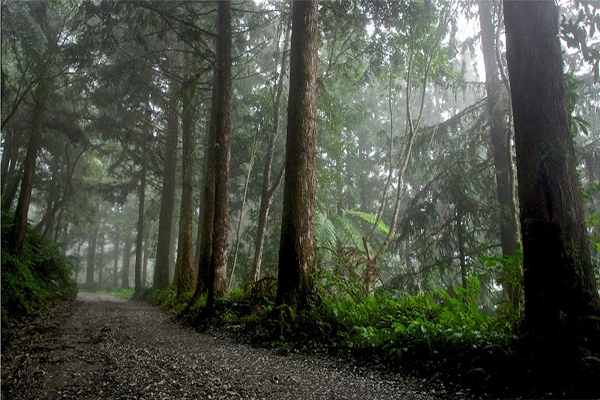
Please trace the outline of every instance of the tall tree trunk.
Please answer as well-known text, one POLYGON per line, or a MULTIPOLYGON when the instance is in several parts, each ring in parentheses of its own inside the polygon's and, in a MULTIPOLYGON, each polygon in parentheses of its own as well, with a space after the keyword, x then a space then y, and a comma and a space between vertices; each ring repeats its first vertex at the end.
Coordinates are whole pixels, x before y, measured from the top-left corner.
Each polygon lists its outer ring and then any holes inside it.
POLYGON ((75 281, 78 285, 79 284, 78 277, 79 277, 79 273, 81 269, 81 258, 80 260, 81 252, 81 248, 84 240, 85 239, 81 238, 78 241, 78 243, 76 257, 77 262, 76 267, 75 281))
POLYGON ((43 237, 45 237, 50 227, 54 225, 55 216, 61 201, 59 193, 59 187, 61 179, 60 162, 60 157, 54 156, 51 165, 50 163, 49 173, 51 177, 49 190, 48 190, 46 202, 46 212, 42 218, 34 228, 37 232, 42 234, 43 237))
POLYGON ((524 261, 525 312, 524 323, 533 353, 535 382, 552 390, 571 377, 573 387, 589 386, 590 382, 581 381, 585 375, 581 370, 581 348, 587 348, 598 356, 600 352, 600 302, 591 262, 570 126, 558 30, 558 9, 554 2, 542 1, 504 1, 508 65, 514 118, 524 261))
POLYGON ((213 247, 211 256, 210 281, 207 305, 210 309, 215 297, 224 296, 227 290, 227 260, 229 221, 229 191, 228 193, 231 135, 231 90, 232 86, 231 69, 231 1, 220 1, 218 5, 218 55, 217 59, 219 90, 216 125, 215 191, 214 204, 213 247))
POLYGON ((87 257, 86 280, 86 285, 93 285, 94 281, 95 266, 96 250, 97 238, 97 234, 98 228, 93 228, 90 232, 88 243, 87 257))
POLYGON ((156 262, 154 274, 154 284, 157 288, 162 289, 166 288, 170 285, 169 272, 169 262, 171 250, 171 236, 175 195, 175 177, 177 165, 178 113, 176 95, 177 90, 175 82, 171 82, 169 94, 170 103, 167 112, 167 128, 165 150, 165 163, 163 175, 163 182, 161 198, 161 205, 159 221, 159 228, 156 258, 156 262))
POLYGON ((144 233, 144 240, 143 255, 142 276, 142 281, 144 286, 148 280, 148 268, 149 254, 148 247, 149 237, 148 239, 149 234, 147 230, 144 233))
MULTIPOLYGON (((183 89, 183 104, 182 127, 183 144, 182 167, 183 172, 182 181, 182 194, 180 212, 178 251, 175 269, 175 283, 177 287, 177 297, 181 298, 181 296, 193 290, 195 286, 195 273, 193 265, 192 221, 193 219, 192 198, 193 186, 193 140, 194 124, 192 104, 194 98, 195 92, 193 88, 194 83, 188 83, 187 87, 183 89)), ((186 64, 190 65, 189 60, 186 64)))
POLYGON ((121 287, 126 289, 130 288, 129 280, 130 274, 131 250, 132 244, 132 236, 130 232, 126 232, 126 236, 125 239, 123 253, 124 251, 123 257, 122 274, 122 278, 121 287))
MULTIPOLYGON (((200 279, 198 275, 199 264, 200 260, 200 256, 202 241, 202 229, 204 201, 203 199, 204 191, 204 186, 201 186, 202 190, 200 197, 200 203, 198 207, 199 211, 198 216, 198 221, 196 233, 195 248, 194 254, 193 265, 196 269, 196 274, 197 282, 200 279)), ((203 177, 207 174, 204 172, 203 177)), ((196 288, 198 287, 198 283, 196 284, 196 288)), ((205 167, 207 162, 204 162, 205 167)))
POLYGON ((103 281, 104 259, 105 238, 105 234, 101 232, 100 236, 99 241, 100 252, 99 257, 97 264, 98 274, 98 284, 101 285, 103 281))
POLYGON ((41 234, 44 237, 47 232, 48 227, 54 223, 55 213, 56 211, 55 206, 58 202, 58 196, 53 189, 48 190, 53 193, 48 193, 48 197, 46 201, 46 211, 44 215, 40 221, 34 226, 34 230, 41 234))
MULTIPOLYGON (((55 226, 54 236, 53 240, 58 243, 61 234, 63 230, 62 224, 63 220, 62 219, 64 212, 64 207, 61 207, 59 212, 55 226)), ((63 249, 65 246, 65 244, 63 244, 63 249)))
POLYGON ((145 144, 143 144, 143 154, 141 162, 140 182, 138 206, 137 237, 136 235, 136 250, 135 273, 135 293, 139 295, 141 292, 143 287, 142 276, 142 257, 144 241, 144 223, 145 201, 147 167, 147 163, 146 159, 147 155, 147 148, 145 144))
POLYGON ((171 234, 171 244, 170 246, 171 250, 169 254, 169 285, 173 284, 175 274, 176 252, 178 236, 178 221, 174 219, 171 234))
POLYGON ((42 125, 45 106, 49 91, 49 86, 47 82, 41 80, 35 93, 35 102, 33 111, 31 131, 24 164, 24 170, 21 185, 21 189, 15 214, 14 224, 9 241, 10 245, 9 249, 19 256, 22 252, 27 226, 27 220, 33 185, 33 180, 36 167, 37 155, 41 145, 42 137, 42 125))
POLYGON ((253 281, 257 281, 260 277, 261 264, 269 212, 274 195, 281 183, 285 167, 285 164, 271 187, 271 180, 272 166, 275 150, 276 141, 280 130, 280 121, 282 98, 288 58, 287 53, 290 31, 289 21, 286 25, 284 44, 282 52, 277 52, 276 57, 276 63, 280 58, 281 68, 275 98, 273 103, 274 107, 273 120, 273 129, 270 136, 264 165, 261 197, 258 222, 252 273, 253 281))
POLYGON ((114 247, 114 251, 113 278, 113 287, 116 289, 118 286, 118 270, 119 256, 120 234, 118 224, 116 227, 115 225, 114 247))
POLYGON ((5 195, 5 191, 9 176, 9 172, 14 171, 15 167, 15 163, 18 153, 18 149, 15 142, 14 131, 13 129, 8 129, 4 133, 3 131, 4 141, 2 148, 1 169, 0 173, 1 189, 1 194, 3 199, 5 195))
POLYGON ((193 305, 199 298, 201 294, 207 292, 210 285, 210 274, 213 240, 214 211, 215 201, 215 178, 216 134, 217 104, 219 95, 218 86, 217 70, 215 68, 215 74, 213 78, 213 83, 209 124, 205 157, 206 162, 205 167, 203 183, 203 193, 200 208, 199 235, 198 262, 196 290, 188 306, 193 305))
POLYGON ((22 180, 25 165, 26 164, 22 163, 17 171, 12 174, 11 175, 9 171, 9 178, 4 192, 2 196, 2 210, 10 210, 14 202, 18 192, 19 184, 22 180))
POLYGON ((279 252, 278 286, 276 305, 287 304, 292 312, 290 316, 293 320, 300 309, 306 306, 307 296, 313 284, 312 277, 315 267, 315 198, 316 176, 316 132, 317 92, 318 12, 317 1, 293 1, 290 67, 290 89, 288 107, 288 120, 286 150, 286 167, 280 247, 279 252))
MULTIPOLYGON (((486 78, 488 122, 493 152, 497 189, 497 199, 501 209, 500 230, 501 246, 503 256, 514 255, 518 242, 518 232, 517 213, 513 188, 513 163, 510 144, 511 130, 507 123, 507 113, 502 102, 502 92, 504 88, 498 74, 498 63, 496 57, 495 30, 491 15, 491 1, 479 1, 480 27, 481 31, 483 56, 486 78)), ((510 282, 503 282, 504 299, 510 304, 512 310, 518 313, 522 306, 521 288, 510 282)))

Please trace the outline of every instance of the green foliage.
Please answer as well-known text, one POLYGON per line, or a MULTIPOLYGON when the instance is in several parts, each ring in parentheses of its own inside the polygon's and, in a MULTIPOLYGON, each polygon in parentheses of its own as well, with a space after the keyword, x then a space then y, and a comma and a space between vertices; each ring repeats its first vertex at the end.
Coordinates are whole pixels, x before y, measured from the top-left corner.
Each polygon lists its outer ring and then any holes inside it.
POLYGON ((332 221, 329 219, 325 213, 319 212, 316 219, 315 224, 315 234, 316 242, 319 247, 323 247, 333 249, 336 247, 337 243, 336 231, 332 221))
MULTIPOLYGON (((592 247, 596 254, 600 254, 600 211, 594 211, 587 220, 587 226, 591 229, 588 229, 588 236, 592 247)), ((597 285, 600 286, 600 270, 596 264, 596 268, 594 268, 595 276, 597 285)), ((598 257, 596 255, 596 263, 598 257)), ((594 261, 594 258, 591 259, 594 261)))
MULTIPOLYGON (((350 275, 345 275, 337 273, 331 273, 323 269, 319 269, 317 272, 317 281, 321 285, 322 289, 326 290, 328 294, 333 296, 341 294, 348 296, 358 302, 362 301, 367 295, 363 286, 356 275, 353 275, 351 269, 348 271, 350 275)), ((338 260, 341 256, 341 252, 336 252, 337 260, 341 265, 343 267, 344 260, 338 260)))
POLYGON ((358 302, 354 296, 342 295, 333 296, 328 294, 323 295, 319 305, 310 311, 313 324, 320 327, 327 327, 325 334, 335 332, 342 346, 358 349, 378 349, 384 351, 392 358, 398 360, 407 353, 418 354, 422 353, 435 354, 462 348, 486 348, 505 344, 513 338, 511 325, 500 319, 496 319, 478 312, 476 299, 479 295, 479 280, 471 276, 467 290, 461 287, 455 289, 452 296, 441 288, 429 294, 411 296, 404 294, 397 296, 392 293, 378 292, 375 297, 363 296, 358 302))
POLYGON ((257 326, 265 320, 273 309, 275 300, 275 287, 272 283, 276 282, 273 277, 268 276, 252 284, 248 284, 241 288, 236 289, 228 293, 227 297, 219 299, 215 306, 216 316, 220 321, 230 324, 242 324, 251 327, 257 326))
MULTIPOLYGON (((376 216, 368 213, 357 211, 349 210, 345 210, 344 213, 354 215, 359 217, 371 224, 374 224, 376 221, 376 216)), ((386 224, 381 221, 379 221, 378 226, 378 228, 387 234, 389 234, 390 229, 389 228, 386 224)))
POLYGON ((598 233, 598 228, 600 228, 600 211, 596 211, 588 218, 587 223, 588 227, 592 227, 596 228, 594 234, 589 235, 593 248, 598 252, 600 252, 600 237, 598 233))
POLYGON ((600 51, 593 45, 595 33, 600 26, 600 10, 594 6, 586 5, 581 4, 586 2, 577 2, 578 11, 572 15, 562 15, 560 26, 560 35, 569 48, 574 49, 581 53, 585 62, 590 66, 593 72, 594 82, 597 83, 599 78, 600 64, 600 51))
POLYGON ((46 311, 59 300, 71 300, 75 298, 77 291, 76 285, 71 276, 73 269, 71 260, 62 255, 58 246, 31 230, 27 232, 22 257, 17 257, 9 252, 8 245, 8 240, 13 222, 12 215, 2 213, 2 300, 1 311, 3 324, 9 324, 23 319, 28 316, 37 315, 46 311))
MULTIPOLYGON (((178 298, 176 286, 172 285, 165 289, 150 289, 149 294, 149 301, 152 303, 163 307, 173 314, 178 315, 182 313, 187 306, 192 297, 193 293, 188 293, 178 298)), ((203 305, 206 305, 206 296, 203 296, 203 305)), ((199 307, 197 304, 195 308, 199 307)))
POLYGON ((45 11, 42 6, 31 6, 27 7, 27 3, 15 2, 8 2, 3 5, 3 19, 2 17, 3 26, 2 33, 14 32, 15 36, 19 40, 25 55, 36 63, 38 68, 42 68, 43 58, 48 46, 48 40, 39 21, 45 19, 45 11))
MULTIPOLYGON (((254 327, 260 325, 272 311, 274 303, 274 293, 266 293, 263 286, 257 287, 249 284, 244 287, 234 289, 225 297, 215 299, 213 318, 223 324, 242 324, 249 327, 254 327)), ((200 318, 206 310, 207 295, 203 293, 194 304, 190 304, 193 293, 189 293, 178 300, 175 285, 165 289, 151 289, 148 299, 150 303, 163 307, 171 314, 176 315, 180 320, 193 325, 206 322, 200 318)))
MULTIPOLYGON (((487 268, 497 272, 497 282, 502 285, 509 285, 519 291, 514 295, 521 296, 520 292, 524 286, 523 285, 523 254, 521 249, 516 249, 515 254, 513 255, 500 257, 496 255, 491 257, 485 256, 481 257, 487 268)), ((500 306, 498 310, 501 315, 508 318, 520 318, 520 310, 513 310, 511 304, 505 301, 500 306)))
MULTIPOLYGON (((320 211, 317 215, 315 226, 315 234, 317 246, 328 250, 334 253, 338 247, 353 247, 359 249, 364 249, 364 245, 362 241, 363 234, 361 232, 361 227, 366 231, 367 228, 358 226, 349 217, 350 215, 359 217, 363 221, 371 225, 375 223, 376 219, 375 215, 360 211, 352 210, 343 210, 342 216, 330 211, 326 213, 320 211)), ((390 229, 382 220, 378 225, 378 230, 388 235, 390 229)))
POLYGON ((580 87, 581 83, 575 76, 573 71, 564 75, 565 79, 568 112, 571 116, 571 133, 574 138, 580 131, 584 136, 589 136, 590 123, 580 116, 575 115, 575 109, 580 97, 579 93, 581 91, 580 87))
POLYGON ((340 216, 332 212, 331 218, 335 226, 338 226, 337 232, 337 236, 343 245, 349 246, 353 246, 359 248, 363 248, 364 246, 362 242, 362 234, 360 230, 353 221, 348 218, 344 215, 340 216))

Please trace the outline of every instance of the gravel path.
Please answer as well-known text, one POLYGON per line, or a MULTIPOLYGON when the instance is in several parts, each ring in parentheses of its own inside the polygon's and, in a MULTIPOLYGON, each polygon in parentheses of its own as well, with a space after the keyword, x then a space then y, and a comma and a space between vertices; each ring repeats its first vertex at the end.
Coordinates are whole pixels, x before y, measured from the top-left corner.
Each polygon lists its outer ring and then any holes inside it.
POLYGON ((145 303, 92 294, 79 294, 75 303, 56 309, 52 316, 44 317, 7 335, 12 335, 2 349, 2 399, 277 399, 328 399, 431 399, 452 397, 438 384, 429 386, 398 374, 370 371, 328 356, 297 354, 281 356, 272 351, 236 343, 219 335, 199 333, 174 323, 164 312, 145 303))

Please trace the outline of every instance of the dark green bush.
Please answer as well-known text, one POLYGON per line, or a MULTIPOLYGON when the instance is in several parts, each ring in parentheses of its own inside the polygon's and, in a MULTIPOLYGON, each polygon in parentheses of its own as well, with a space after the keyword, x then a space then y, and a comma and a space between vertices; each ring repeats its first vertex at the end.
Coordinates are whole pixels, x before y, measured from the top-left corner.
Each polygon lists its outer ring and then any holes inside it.
POLYGON ((77 292, 76 284, 71 277, 73 269, 73 265, 70 259, 62 255, 56 244, 42 237, 34 231, 28 230, 22 255, 17 258, 8 247, 8 241, 13 221, 12 215, 2 213, 2 273, 1 280, 2 300, 1 305, 2 323, 6 325, 32 315, 36 315, 46 311, 58 301, 74 299, 77 292))
MULTIPOLYGON (((188 293, 179 298, 177 296, 177 289, 175 285, 173 285, 165 289, 159 289, 153 288, 148 292, 148 296, 147 298, 150 303, 166 308, 171 313, 178 315, 183 312, 191 299, 193 293, 188 293)), ((202 308, 206 302, 206 296, 202 296, 202 308)), ((199 305, 195 305, 194 310, 198 309, 199 305)))
POLYGON ((479 294, 479 281, 472 276, 467 289, 457 287, 453 297, 442 289, 423 295, 396 295, 382 291, 373 296, 364 296, 357 300, 355 295, 345 295, 341 293, 334 295, 328 293, 319 295, 319 300, 312 309, 307 312, 306 320, 327 337, 333 332, 341 346, 358 349, 379 349, 396 359, 403 357, 405 353, 424 353, 435 354, 439 352, 456 351, 462 348, 487 348, 497 346, 505 346, 509 341, 514 339, 513 326, 505 320, 488 316, 478 311, 476 301, 479 294))

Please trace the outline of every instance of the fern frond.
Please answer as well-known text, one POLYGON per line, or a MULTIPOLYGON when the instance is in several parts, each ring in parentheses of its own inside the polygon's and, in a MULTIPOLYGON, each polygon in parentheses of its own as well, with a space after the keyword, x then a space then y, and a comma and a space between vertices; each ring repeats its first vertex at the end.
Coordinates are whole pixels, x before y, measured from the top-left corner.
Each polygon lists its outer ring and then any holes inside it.
POLYGON ((362 235, 360 231, 356 225, 349 218, 332 213, 332 220, 342 229, 338 229, 339 235, 338 233, 339 238, 342 243, 342 246, 352 246, 360 248, 364 248, 362 241, 362 235))
POLYGON ((328 219, 326 214, 319 212, 316 219, 315 224, 315 238, 317 246, 331 249, 335 248, 337 243, 337 239, 336 230, 332 221, 328 219))
MULTIPOLYGON (((376 216, 371 214, 359 211, 349 210, 344 210, 344 213, 346 213, 357 216, 369 223, 373 225, 376 221, 376 216)), ((381 221, 379 221, 378 228, 387 234, 389 234, 390 229, 389 228, 386 224, 381 221)))

